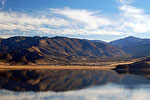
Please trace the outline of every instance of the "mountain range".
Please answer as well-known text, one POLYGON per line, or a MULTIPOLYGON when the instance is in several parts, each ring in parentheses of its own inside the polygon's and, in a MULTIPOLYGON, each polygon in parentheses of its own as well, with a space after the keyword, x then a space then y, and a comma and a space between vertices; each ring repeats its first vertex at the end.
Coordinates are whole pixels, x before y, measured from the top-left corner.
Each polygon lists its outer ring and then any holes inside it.
POLYGON ((14 36, 16 37, 5 38, 7 39, 0 38, 0 64, 18 65, 27 64, 48 64, 57 65, 55 64, 67 65, 71 62, 94 62, 98 61, 114 59, 127 58, 133 58, 150 56, 150 39, 143 39, 131 36, 121 39, 109 42, 109 43, 99 40, 90 40, 73 38, 63 37, 55 36, 57 37, 44 37, 36 36, 32 37, 20 36, 14 36))
POLYGON ((5 39, 0 39, 0 61, 4 63, 15 65, 29 64, 62 64, 64 65, 69 63, 70 62, 77 62, 98 60, 98 61, 102 59, 113 59, 122 57, 126 57, 128 56, 121 48, 114 46, 110 45, 110 44, 99 41, 94 41, 81 39, 62 37, 58 37, 58 36, 50 38, 48 37, 41 37, 37 36, 33 37, 15 36, 16 37, 12 37, 5 39))

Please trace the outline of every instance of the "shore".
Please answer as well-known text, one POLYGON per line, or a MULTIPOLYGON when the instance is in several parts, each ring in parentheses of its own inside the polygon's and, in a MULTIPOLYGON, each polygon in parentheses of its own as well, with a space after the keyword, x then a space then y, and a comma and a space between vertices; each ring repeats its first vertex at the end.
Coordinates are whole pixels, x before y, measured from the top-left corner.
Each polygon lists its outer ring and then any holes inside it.
POLYGON ((13 65, 15 66, 5 65, 0 65, 0 70, 11 70, 15 69, 13 70, 20 69, 95 69, 99 70, 97 69, 102 70, 109 70, 114 68, 118 65, 125 64, 130 64, 135 62, 139 60, 140 59, 135 59, 135 60, 120 62, 102 62, 101 65, 95 66, 90 65, 88 66, 89 65, 84 66, 80 65, 82 66, 78 65, 62 66, 48 65, 15 65, 17 66, 13 65))
POLYGON ((106 67, 102 66, 0 66, 0 70, 7 69, 7 70, 10 69, 8 70, 17 69, 106 69, 107 70, 115 68, 115 67, 110 66, 112 67, 108 66, 109 67, 104 66, 106 67))

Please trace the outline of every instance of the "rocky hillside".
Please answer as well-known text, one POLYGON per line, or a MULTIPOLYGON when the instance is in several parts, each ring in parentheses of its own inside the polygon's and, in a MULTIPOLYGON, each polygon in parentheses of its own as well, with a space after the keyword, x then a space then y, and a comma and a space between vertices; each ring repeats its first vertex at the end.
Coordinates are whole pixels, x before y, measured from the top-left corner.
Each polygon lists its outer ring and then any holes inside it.
POLYGON ((116 58, 123 57, 127 56, 127 54, 119 48, 102 42, 92 42, 88 40, 77 39, 73 38, 61 37, 55 37, 51 38, 47 37, 37 37, 39 36, 32 37, 28 37, 16 36, 18 37, 13 37, 5 39, 1 39, 0 44, 0 61, 3 62, 13 64, 52 64, 63 63, 61 64, 67 63, 73 61, 79 61, 93 59, 103 59, 116 58))

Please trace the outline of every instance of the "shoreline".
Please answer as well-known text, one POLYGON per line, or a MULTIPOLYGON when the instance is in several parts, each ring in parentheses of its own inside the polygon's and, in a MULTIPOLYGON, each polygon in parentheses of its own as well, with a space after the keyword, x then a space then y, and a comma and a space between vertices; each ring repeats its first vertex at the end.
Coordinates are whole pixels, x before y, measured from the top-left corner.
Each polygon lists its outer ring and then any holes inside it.
POLYGON ((116 67, 104 66, 106 67, 102 66, 0 66, 0 70, 7 69, 7 70, 20 69, 99 69, 103 70, 101 69, 106 70, 110 70, 116 67))
POLYGON ((63 66, 59 65, 58 66, 56 65, 0 65, 0 70, 15 70, 19 69, 17 70, 21 69, 19 70, 30 69, 49 69, 53 70, 54 69, 71 69, 69 70, 74 69, 86 69, 101 70, 110 70, 116 68, 117 65, 130 64, 135 62, 139 60, 140 59, 133 59, 135 60, 120 62, 101 62, 101 65, 95 65, 97 66, 91 65, 84 65, 86 66, 82 65, 61 65, 63 66))

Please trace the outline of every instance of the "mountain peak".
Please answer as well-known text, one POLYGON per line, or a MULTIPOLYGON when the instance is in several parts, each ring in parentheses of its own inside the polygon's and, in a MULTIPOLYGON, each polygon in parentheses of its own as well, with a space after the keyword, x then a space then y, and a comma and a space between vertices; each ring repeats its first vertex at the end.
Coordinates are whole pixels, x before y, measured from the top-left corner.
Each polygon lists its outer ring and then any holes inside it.
POLYGON ((69 38, 67 37, 60 36, 51 37, 54 39, 66 38, 69 38))
POLYGON ((132 36, 128 36, 128 37, 122 39, 140 39, 141 41, 141 38, 136 37, 132 36))
POLYGON ((132 44, 132 46, 135 45, 143 40, 143 39, 132 36, 128 36, 128 37, 121 39, 113 41, 112 40, 109 44, 116 46, 123 47, 131 46, 132 44))
POLYGON ((128 38, 138 38, 133 36, 127 36, 129 37, 125 37, 128 38))

